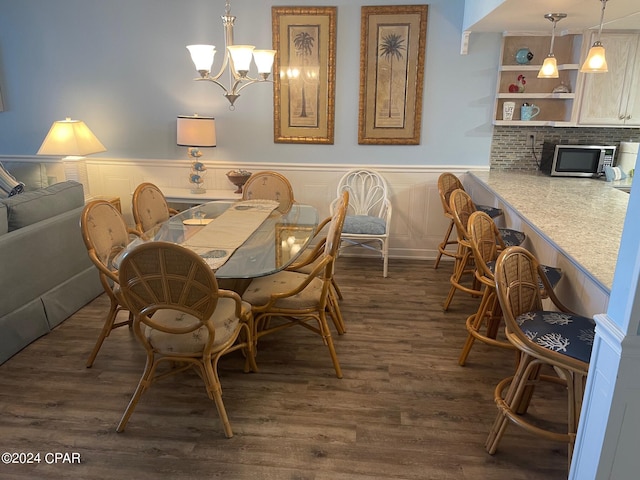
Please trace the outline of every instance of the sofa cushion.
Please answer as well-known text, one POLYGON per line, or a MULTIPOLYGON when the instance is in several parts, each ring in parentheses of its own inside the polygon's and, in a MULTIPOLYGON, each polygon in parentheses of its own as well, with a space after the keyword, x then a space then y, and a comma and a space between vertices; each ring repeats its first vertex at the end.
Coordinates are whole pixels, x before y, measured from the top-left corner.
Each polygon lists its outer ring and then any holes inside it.
POLYGON ((0 202, 0 235, 2 235, 8 232, 8 228, 7 209, 6 205, 4 203, 0 202))
POLYGON ((17 181, 15 177, 0 163, 0 197, 4 198, 13 196, 20 193, 24 190, 24 183, 17 181))
POLYGON ((1 201, 7 206, 8 231, 10 232, 38 222, 84 205, 84 196, 82 184, 74 181, 64 181, 51 186, 4 199, 1 201))
POLYGON ((49 186, 46 166, 45 163, 38 162, 10 161, 3 161, 2 163, 15 179, 23 183, 25 192, 35 190, 49 186))

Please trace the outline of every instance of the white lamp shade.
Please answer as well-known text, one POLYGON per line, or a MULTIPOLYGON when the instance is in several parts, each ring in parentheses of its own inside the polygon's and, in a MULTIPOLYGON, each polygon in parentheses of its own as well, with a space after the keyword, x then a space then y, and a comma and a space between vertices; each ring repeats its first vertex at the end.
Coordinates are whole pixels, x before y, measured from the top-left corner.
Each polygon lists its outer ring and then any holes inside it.
POLYGON ((40 148, 37 153, 39 155, 82 156, 106 151, 104 145, 100 142, 83 121, 73 120, 67 118, 62 121, 55 121, 52 125, 40 148))
POLYGON ((216 136, 215 121, 214 117, 208 117, 195 115, 193 116, 177 116, 177 145, 189 147, 216 147, 216 136))
POLYGON ((259 73, 270 73, 272 69, 273 64, 276 51, 274 50, 253 50, 253 56, 259 73))
POLYGON ((227 47, 233 63, 234 69, 237 71, 247 71, 249 70, 252 58, 252 54, 255 47, 251 45, 232 45, 227 47))
POLYGON ((549 54, 545 59, 541 68, 538 73, 537 78, 558 78, 559 74, 557 66, 557 62, 555 56, 549 54))
POLYGON ((587 57, 580 70, 583 73, 604 73, 608 72, 608 68, 605 56, 605 48, 597 41, 590 49, 587 57))
POLYGON ((197 71, 203 71, 210 72, 213 62, 216 51, 215 46, 211 45, 190 45, 186 47, 189 51, 197 71))

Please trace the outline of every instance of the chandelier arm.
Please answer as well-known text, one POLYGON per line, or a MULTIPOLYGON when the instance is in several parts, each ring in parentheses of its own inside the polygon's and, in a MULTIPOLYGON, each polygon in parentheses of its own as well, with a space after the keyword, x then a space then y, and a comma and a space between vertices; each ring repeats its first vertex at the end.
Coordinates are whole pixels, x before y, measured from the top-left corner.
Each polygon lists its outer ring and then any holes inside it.
POLYGON ((257 78, 253 79, 254 78, 250 79, 247 77, 245 77, 245 80, 249 80, 246 83, 242 83, 237 89, 235 88, 237 84, 238 83, 234 84, 233 93, 234 91, 237 95, 243 89, 247 86, 251 85, 255 83, 261 83, 266 82, 273 83, 273 80, 267 79, 261 79, 257 78))
POLYGON ((202 77, 193 79, 196 81, 208 81, 213 83, 217 85, 223 90, 225 95, 229 93, 229 90, 220 82, 216 78, 208 76, 206 77, 202 77))

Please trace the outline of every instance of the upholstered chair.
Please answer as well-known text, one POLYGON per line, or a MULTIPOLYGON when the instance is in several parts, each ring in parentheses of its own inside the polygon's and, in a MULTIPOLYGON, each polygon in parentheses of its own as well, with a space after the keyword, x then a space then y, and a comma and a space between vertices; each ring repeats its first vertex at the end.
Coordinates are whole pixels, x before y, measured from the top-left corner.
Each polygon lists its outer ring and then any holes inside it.
POLYGON ((280 203, 278 210, 284 213, 288 212, 295 201, 293 189, 288 179, 279 173, 271 171, 260 171, 252 174, 243 187, 243 200, 260 199, 274 200, 280 203))
MULTIPOLYGON (((185 247, 173 243, 157 241, 141 244, 125 254, 122 259, 119 274, 123 297, 134 315, 133 332, 146 352, 146 362, 142 376, 117 428, 117 432, 122 432, 142 395, 155 381, 191 368, 195 369, 204 382, 208 396, 215 402, 226 437, 232 437, 233 433, 222 398, 222 389, 217 371, 217 366, 221 356, 241 349, 245 356, 244 372, 256 371, 253 331, 253 319, 250 305, 242 301, 236 292, 219 289, 213 271, 199 255, 185 247), (170 370, 158 369, 161 363, 167 365, 170 370)), ((191 404, 187 401, 184 409, 189 409, 191 404)))
POLYGON ((87 367, 91 367, 104 341, 113 329, 125 325, 131 325, 131 315, 127 321, 116 322, 117 315, 121 310, 129 310, 121 294, 118 276, 118 270, 114 263, 115 259, 129 243, 132 235, 139 236, 139 231, 128 228, 124 218, 118 209, 108 201, 102 200, 97 200, 86 204, 81 216, 81 229, 84 242, 90 259, 98 270, 101 283, 110 302, 110 306, 100 334, 86 364, 87 367))
POLYGON ((169 217, 178 213, 178 211, 169 207, 167 202, 162 192, 156 185, 147 182, 138 185, 133 194, 132 201, 132 211, 136 228, 141 233, 146 232, 158 225, 166 221, 169 217))
MULTIPOLYGON (((260 338, 293 326, 301 326, 319 335, 328 349, 337 377, 342 379, 342 372, 328 324, 327 315, 331 316, 335 313, 331 310, 331 285, 340 238, 349 200, 349 194, 345 191, 342 195, 342 201, 336 204, 325 242, 322 257, 309 273, 305 273, 287 270, 271 275, 253 279, 243 295, 243 300, 251 304, 255 319, 256 335, 259 344, 260 338)), ((334 317, 333 320, 337 327, 339 320, 334 317)))

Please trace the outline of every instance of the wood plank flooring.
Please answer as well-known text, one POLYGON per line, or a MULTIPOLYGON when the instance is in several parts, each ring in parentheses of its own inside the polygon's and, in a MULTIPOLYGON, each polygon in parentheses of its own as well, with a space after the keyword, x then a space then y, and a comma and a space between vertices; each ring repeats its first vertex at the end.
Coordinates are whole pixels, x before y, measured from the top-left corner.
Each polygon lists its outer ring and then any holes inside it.
MULTIPOLYGON (((463 480, 551 480, 567 478, 567 446, 539 439, 510 424, 496 456, 485 453, 484 442, 497 411, 492 397, 496 382, 512 373, 515 354, 476 343, 465 368, 456 363, 465 338, 464 319, 476 309, 479 300, 457 293, 449 312, 442 311, 452 264, 444 263, 435 271, 432 263, 391 259, 388 279, 382 278, 382 265, 379 259, 340 258, 336 274, 345 297, 341 305, 349 332, 343 336, 333 335, 345 378, 337 380, 326 348, 318 337, 299 327, 263 338, 259 346, 258 373, 242 374, 242 358, 238 352, 223 358, 219 367, 225 403, 234 433, 230 440, 224 437, 213 401, 208 400, 199 376, 190 372, 156 384, 143 396, 123 434, 114 431, 138 381, 145 359, 141 348, 126 328, 114 331, 103 346, 92 369, 83 366, 100 329, 107 302, 102 295, 48 334, 0 366, 0 452, 40 452, 40 464, 0 465, 0 479, 195 479, 199 478, 329 480, 414 479, 463 480), (79 453, 81 464, 45 463, 46 452, 79 453)), ((530 412, 561 427, 566 418, 566 399, 561 387, 538 390, 530 412)))

